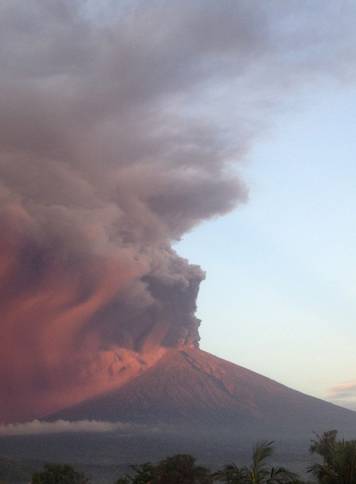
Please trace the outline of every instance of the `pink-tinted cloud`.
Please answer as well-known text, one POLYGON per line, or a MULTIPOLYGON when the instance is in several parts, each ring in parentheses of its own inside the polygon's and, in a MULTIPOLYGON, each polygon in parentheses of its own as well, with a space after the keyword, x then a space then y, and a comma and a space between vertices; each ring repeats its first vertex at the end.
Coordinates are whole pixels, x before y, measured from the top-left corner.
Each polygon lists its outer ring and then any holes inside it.
POLYGON ((339 384, 331 388, 330 389, 328 393, 328 397, 332 399, 336 399, 355 400, 355 404, 356 402, 356 381, 351 382, 339 384))

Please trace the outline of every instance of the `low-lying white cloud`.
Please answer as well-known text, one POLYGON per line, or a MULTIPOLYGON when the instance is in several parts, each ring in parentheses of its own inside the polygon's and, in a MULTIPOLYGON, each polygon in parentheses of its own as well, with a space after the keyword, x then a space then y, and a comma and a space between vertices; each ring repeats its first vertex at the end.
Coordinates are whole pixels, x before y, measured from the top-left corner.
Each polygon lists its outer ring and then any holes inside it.
POLYGON ((34 420, 29 422, 0 425, 0 436, 33 435, 44 434, 67 433, 76 433, 80 432, 87 433, 104 433, 118 431, 123 431, 125 432, 137 429, 137 426, 130 424, 118 422, 112 422, 89 420, 72 421, 60 420, 49 422, 37 420, 34 420))

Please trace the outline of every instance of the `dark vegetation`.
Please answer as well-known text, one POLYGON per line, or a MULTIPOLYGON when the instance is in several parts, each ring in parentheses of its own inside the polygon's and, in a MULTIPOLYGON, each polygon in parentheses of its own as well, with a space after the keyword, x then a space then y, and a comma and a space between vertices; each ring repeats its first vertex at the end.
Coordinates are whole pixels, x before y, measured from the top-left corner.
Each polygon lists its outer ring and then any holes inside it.
MULTIPOLYGON (((269 460, 273 454, 273 442, 263 441, 254 446, 249 464, 245 465, 231 463, 213 471, 197 463, 194 457, 188 454, 178 454, 164 459, 156 463, 148 462, 130 467, 130 471, 117 479, 115 484, 211 484, 215 483, 238 484, 352 484, 356 484, 356 440, 345 440, 337 438, 337 431, 330 431, 317 436, 311 443, 310 452, 315 462, 307 468, 306 480, 284 467, 270 465, 269 460)), ((30 482, 34 484, 86 484, 90 482, 83 472, 76 470, 71 465, 57 464, 46 464, 41 471, 32 472, 32 479, 13 479, 10 472, 5 478, 0 474, 0 484, 5 484, 9 482, 30 482)), ((11 461, 8 461, 9 471, 11 467, 11 461)))
POLYGON ((46 464, 41 472, 34 473, 31 480, 32 484, 86 484, 90 481, 83 475, 85 474, 78 472, 68 465, 58 464, 46 464))
POLYGON ((146 463, 138 466, 132 466, 132 473, 117 480, 115 484, 207 484, 212 483, 241 484, 301 484, 308 482, 315 482, 321 484, 356 484, 356 441, 337 440, 337 431, 330 431, 318 436, 311 443, 310 452, 318 457, 320 461, 307 468, 312 480, 304 481, 296 474, 283 467, 271 467, 268 463, 268 459, 273 455, 273 442, 261 442, 255 445, 252 454, 250 465, 240 466, 233 464, 226 465, 217 471, 213 472, 204 467, 197 465, 194 458, 189 455, 178 455, 164 459, 157 464, 146 463))

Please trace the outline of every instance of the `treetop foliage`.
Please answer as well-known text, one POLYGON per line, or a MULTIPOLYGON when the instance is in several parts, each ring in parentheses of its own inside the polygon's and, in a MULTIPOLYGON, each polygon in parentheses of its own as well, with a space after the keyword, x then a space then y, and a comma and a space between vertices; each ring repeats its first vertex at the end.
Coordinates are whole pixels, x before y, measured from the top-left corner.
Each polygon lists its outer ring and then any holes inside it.
MULTIPOLYGON (((251 461, 249 465, 240 466, 235 463, 231 463, 214 472, 203 466, 199 465, 194 457, 188 454, 179 454, 168 457, 155 464, 148 462, 138 465, 133 465, 130 472, 117 480, 115 484, 211 484, 215 483, 236 484, 303 484, 302 480, 294 473, 283 467, 269 465, 268 460, 273 456, 274 446, 272 441, 263 441, 256 444, 252 450, 251 461)), ((315 484, 356 484, 356 440, 337 440, 337 431, 333 430, 316 436, 311 443, 310 450, 311 454, 319 456, 319 462, 313 464, 307 471, 313 476, 315 484)), ((55 464, 47 464, 42 471, 33 474, 31 484, 86 484, 90 481, 81 473, 76 471, 70 465, 55 464)))

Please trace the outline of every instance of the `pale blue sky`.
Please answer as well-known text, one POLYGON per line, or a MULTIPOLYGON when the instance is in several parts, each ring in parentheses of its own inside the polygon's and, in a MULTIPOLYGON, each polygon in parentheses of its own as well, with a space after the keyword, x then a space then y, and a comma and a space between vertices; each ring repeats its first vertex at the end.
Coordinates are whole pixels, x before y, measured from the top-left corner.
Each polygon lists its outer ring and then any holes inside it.
POLYGON ((356 202, 356 91, 349 86, 324 85, 290 100, 288 109, 274 116, 267 132, 255 142, 240 169, 250 192, 248 203, 223 218, 206 223, 187 235, 177 246, 177 250, 192 262, 200 264, 207 272, 207 279, 202 285, 198 303, 198 315, 202 320, 201 330, 202 348, 312 395, 331 399, 330 387, 356 380, 356 226, 354 220, 356 202))

